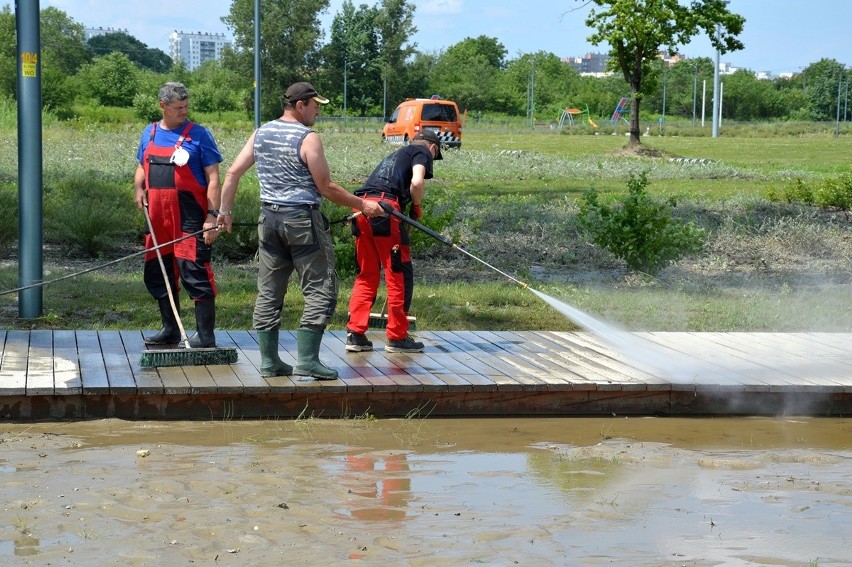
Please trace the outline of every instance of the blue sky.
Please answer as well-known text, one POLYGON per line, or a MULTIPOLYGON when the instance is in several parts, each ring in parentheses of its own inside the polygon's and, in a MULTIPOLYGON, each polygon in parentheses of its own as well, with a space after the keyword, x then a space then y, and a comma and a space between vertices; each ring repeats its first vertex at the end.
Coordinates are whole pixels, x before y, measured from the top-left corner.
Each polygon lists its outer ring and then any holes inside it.
MULTIPOLYGON (((546 51, 561 56, 580 56, 590 51, 607 51, 605 46, 593 47, 585 40, 589 33, 584 22, 588 9, 582 0, 413 0, 416 7, 415 24, 419 30, 413 39, 419 49, 432 52, 439 51, 467 37, 487 36, 498 38, 507 49, 509 59, 526 52, 546 51)), ((729 9, 746 17, 745 29, 740 37, 745 45, 745 50, 721 56, 721 60, 734 66, 773 73, 796 72, 822 58, 831 58, 852 67, 852 44, 848 37, 852 27, 852 0, 730 0, 729 9)), ((144 2, 126 2, 114 0, 41 0, 40 7, 55 6, 86 26, 124 29, 147 45, 168 51, 168 36, 172 30, 220 32, 230 36, 230 32, 220 19, 229 12, 230 0, 148 0, 144 2)), ((716 57, 707 38, 698 36, 680 51, 690 57, 716 57)), ((331 0, 329 12, 322 18, 327 28, 344 0, 331 0)), ((355 5, 374 4, 374 0, 352 0, 355 5)))

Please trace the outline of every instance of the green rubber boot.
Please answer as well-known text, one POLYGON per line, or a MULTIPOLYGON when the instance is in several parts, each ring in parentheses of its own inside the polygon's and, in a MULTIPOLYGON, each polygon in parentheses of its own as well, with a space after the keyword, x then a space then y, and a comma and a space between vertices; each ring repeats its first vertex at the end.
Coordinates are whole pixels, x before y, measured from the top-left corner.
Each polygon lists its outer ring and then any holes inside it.
POLYGON ((261 361, 260 375, 263 377, 282 376, 288 376, 293 374, 293 368, 281 360, 278 354, 278 348, 279 330, 267 330, 265 331, 257 331, 257 336, 260 349, 261 361))
POLYGON ((315 330, 303 327, 297 330, 297 336, 298 358, 294 373, 303 376, 311 376, 318 380, 334 380, 338 378, 338 372, 334 369, 325 366, 319 359, 319 351, 324 331, 320 330, 315 330))

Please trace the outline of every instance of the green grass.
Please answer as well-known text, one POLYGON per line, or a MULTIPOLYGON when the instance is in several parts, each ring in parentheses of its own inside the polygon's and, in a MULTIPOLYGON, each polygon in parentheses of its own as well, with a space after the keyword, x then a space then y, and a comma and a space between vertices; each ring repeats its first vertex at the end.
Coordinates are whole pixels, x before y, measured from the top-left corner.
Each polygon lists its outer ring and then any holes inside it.
MULTIPOLYGON (((540 290, 605 320, 636 330, 703 331, 852 330, 848 259, 852 254, 848 218, 836 213, 767 202, 763 196, 799 178, 814 183, 852 171, 852 139, 846 126, 838 139, 826 124, 797 130, 739 125, 722 128, 722 137, 687 136, 689 127, 668 128, 678 136, 643 136, 643 145, 665 155, 714 159, 707 165, 674 164, 664 158, 626 157, 621 151, 627 139, 622 135, 586 135, 556 131, 466 127, 461 151, 446 151, 427 190, 426 201, 442 219, 442 231, 472 253, 540 290), (712 236, 704 253, 651 279, 632 274, 578 237, 575 225, 576 201, 589 186, 611 196, 625 194, 628 174, 648 170, 651 195, 678 197, 678 214, 698 220, 712 236)), ((572 330, 575 325, 529 292, 444 246, 429 250, 430 238, 415 234, 417 282, 413 310, 419 330, 489 329, 572 330)), ((17 318, 17 294, 0 294, 0 328, 152 329, 158 326, 157 309, 142 283, 139 257, 111 268, 43 287, 44 317, 26 322, 17 318)), ((136 148, 143 123, 100 125, 50 122, 44 129, 44 187, 72 187, 82 178, 110 184, 131 193, 136 148)), ((220 237, 232 263, 219 256, 214 263, 219 289, 217 327, 224 329, 249 329, 257 285, 250 250, 235 245, 234 234, 220 237)), ((354 190, 393 147, 381 144, 378 132, 342 133, 328 128, 322 135, 334 179, 354 190)), ((0 191, 5 210, 13 209, 17 170, 17 146, 14 126, 0 119, 0 191)), ((118 242, 112 256, 87 260, 52 253, 46 266, 45 280, 93 267, 139 246, 138 241, 118 242)), ((252 125, 230 122, 210 125, 225 157, 223 174, 244 143, 252 125)), ((8 242, 10 233, 0 223, 0 293, 17 286, 17 261, 8 242)), ((257 205, 257 181, 252 171, 243 178, 237 205, 238 221, 253 221, 257 205)), ((292 284, 285 303, 283 328, 297 328, 302 306, 301 292, 292 284)), ((352 281, 344 276, 332 329, 343 329, 352 281)), ((134 235, 142 223, 129 198, 113 206, 130 209, 134 235)), ((332 220, 347 213, 342 207, 328 206, 332 220)), ((188 300, 184 297, 184 320, 193 327, 188 300)), ((49 218, 47 227, 62 220, 49 218)))
MULTIPOLYGON (((611 285, 582 286, 527 281, 532 288, 568 303, 601 320, 634 331, 692 331, 715 332, 744 331, 852 331, 852 288, 846 284, 803 289, 783 282, 774 287, 736 288, 708 285, 698 287, 668 288, 659 281, 649 283, 626 278, 611 285)), ((44 316, 34 320, 17 319, 16 295, 0 295, 0 328, 97 329, 159 329, 156 304, 147 294, 138 272, 125 271, 95 272, 42 287, 44 316)), ((424 283, 416 285, 412 315, 417 316, 417 330, 535 330, 568 331, 578 329, 570 319, 551 308, 529 291, 511 283, 498 280, 488 283, 424 283)), ((250 329, 256 288, 256 271, 250 266, 219 266, 217 277, 221 292, 217 300, 217 327, 221 329, 250 329)), ((297 285, 290 284, 282 316, 284 329, 297 329, 304 302, 297 285)), ((352 281, 344 278, 341 282, 337 312, 329 328, 340 330, 344 328, 352 281)), ((8 266, 0 269, 0 286, 2 290, 14 288, 16 272, 8 266)), ((194 320, 188 300, 184 294, 182 317, 188 329, 194 328, 194 320)), ((46 279, 53 279, 73 272, 59 269, 46 274, 46 279)))

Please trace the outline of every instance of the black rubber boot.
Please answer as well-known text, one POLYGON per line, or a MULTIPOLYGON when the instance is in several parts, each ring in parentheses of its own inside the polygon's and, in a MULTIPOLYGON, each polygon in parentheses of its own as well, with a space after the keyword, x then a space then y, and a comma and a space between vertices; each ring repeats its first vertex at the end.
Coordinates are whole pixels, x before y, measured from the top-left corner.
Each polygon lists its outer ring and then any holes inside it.
POLYGON ((261 359, 260 375, 263 377, 282 376, 288 376, 293 374, 293 368, 281 360, 278 353, 278 348, 279 330, 267 330, 265 331, 257 331, 257 336, 260 349, 261 359))
POLYGON ((214 330, 215 326, 215 300, 195 302, 195 313, 197 328, 196 334, 189 338, 189 344, 191 348, 208 348, 216 346, 214 330))
MULTIPOLYGON (((181 341, 181 333, 175 315, 168 297, 157 300, 158 301, 163 327, 158 333, 144 338, 144 343, 150 345, 157 345, 176 344, 181 341)), ((180 308, 176 299, 175 303, 178 313, 180 308)))
POLYGON ((325 366, 319 359, 319 352, 323 335, 323 330, 316 330, 303 327, 297 330, 297 342, 298 358, 294 373, 303 376, 311 376, 318 380, 334 380, 338 378, 338 372, 334 369, 325 366))

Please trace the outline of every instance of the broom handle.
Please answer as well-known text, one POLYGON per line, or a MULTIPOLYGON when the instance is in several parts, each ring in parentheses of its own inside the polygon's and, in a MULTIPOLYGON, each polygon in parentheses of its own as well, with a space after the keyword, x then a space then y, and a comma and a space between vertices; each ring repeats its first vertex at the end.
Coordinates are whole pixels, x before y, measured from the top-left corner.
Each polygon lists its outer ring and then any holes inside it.
POLYGON ((158 260, 164 279, 167 290, 169 301, 174 315, 179 328, 184 345, 187 349, 191 348, 175 302, 172 290, 172 286, 167 273, 163 259, 154 231, 150 217, 147 202, 143 208, 147 224, 156 253, 158 260))

